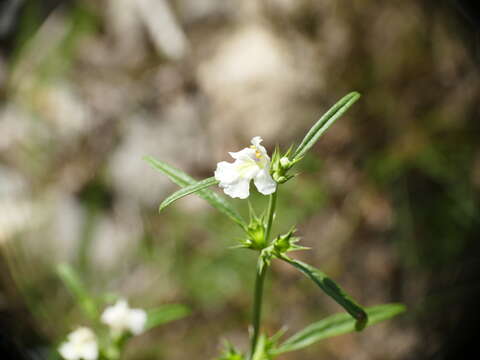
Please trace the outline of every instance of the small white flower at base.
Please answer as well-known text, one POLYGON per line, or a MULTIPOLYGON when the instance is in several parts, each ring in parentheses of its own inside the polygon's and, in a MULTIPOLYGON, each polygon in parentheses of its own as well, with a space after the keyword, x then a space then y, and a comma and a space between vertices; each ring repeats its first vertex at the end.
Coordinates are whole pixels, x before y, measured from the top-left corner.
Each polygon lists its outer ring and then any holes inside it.
POLYGON ((261 144, 263 138, 256 136, 251 141, 252 145, 248 148, 244 148, 238 152, 228 152, 236 160, 232 163, 224 161, 217 164, 217 168, 214 175, 219 182, 219 186, 223 189, 226 194, 233 198, 246 199, 250 194, 249 190, 250 182, 253 179, 255 185, 259 192, 264 195, 268 195, 274 193, 277 185, 270 175, 270 159, 265 148, 261 144))
POLYGON ((60 354, 64 359, 69 360, 96 360, 98 357, 98 346, 97 342, 96 337, 92 330, 86 327, 81 327, 76 330, 70 333, 67 337, 67 341, 61 344, 58 350, 60 354))
POLYGON ((145 311, 141 309, 134 309, 130 308, 126 300, 120 299, 114 305, 106 308, 102 314, 101 319, 102 322, 109 326, 113 334, 120 335, 125 332, 129 332, 136 336, 145 330, 145 326, 147 319, 147 315, 145 311))

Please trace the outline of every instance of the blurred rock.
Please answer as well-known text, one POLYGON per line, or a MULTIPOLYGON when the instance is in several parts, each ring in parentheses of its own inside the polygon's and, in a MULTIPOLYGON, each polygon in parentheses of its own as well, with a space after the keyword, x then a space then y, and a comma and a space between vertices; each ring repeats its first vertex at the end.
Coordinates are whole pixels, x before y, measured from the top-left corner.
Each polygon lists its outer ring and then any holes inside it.
POLYGON ((180 15, 181 15, 185 22, 189 23, 201 21, 207 21, 224 17, 232 14, 236 9, 235 1, 229 0, 205 0, 201 1, 191 0, 177 0, 180 15))
POLYGON ((119 271, 119 269, 127 269, 135 260, 134 254, 137 247, 137 243, 143 231, 143 227, 138 212, 135 208, 128 204, 122 204, 127 206, 118 205, 110 216, 106 215, 101 216, 97 219, 89 252, 89 259, 92 261, 91 266, 105 272, 112 271, 119 271))
MULTIPOLYGON (((146 45, 144 41, 144 31, 142 27, 142 23, 137 10, 137 5, 135 1, 127 0, 108 0, 106 8, 106 25, 108 30, 112 37, 114 50, 121 64, 133 64, 137 63, 145 57, 147 52, 146 45)), ((99 60, 111 60, 105 54, 99 60)))
POLYGON ((172 8, 167 0, 139 0, 134 2, 126 0, 112 0, 108 2, 107 15, 108 20, 119 55, 127 56, 127 63, 132 63, 143 57, 140 55, 146 53, 146 46, 143 40, 143 31, 146 29, 152 42, 157 50, 158 54, 163 55, 172 60, 177 60, 183 57, 186 53, 188 47, 188 43, 185 35, 173 12, 172 8))
POLYGON ((216 147, 223 153, 230 148, 232 143, 238 143, 235 139, 237 133, 247 139, 253 135, 260 135, 264 137, 267 143, 276 141, 276 134, 284 133, 288 127, 294 114, 289 106, 308 85, 308 82, 302 83, 305 73, 296 69, 294 60, 288 52, 288 47, 267 27, 257 23, 247 23, 239 27, 225 36, 217 46, 211 57, 200 64, 198 72, 200 84, 207 94, 212 104, 211 115, 213 136, 218 139, 216 147))
POLYGON ((158 52, 173 60, 177 60, 185 56, 187 52, 188 45, 186 37, 182 29, 177 21, 173 12, 167 0, 137 0, 136 3, 138 8, 139 14, 144 22, 148 30, 152 40, 156 47, 158 52))
POLYGON ((185 98, 179 98, 165 109, 159 120, 138 116, 125 119, 126 136, 113 155, 109 166, 112 176, 113 184, 119 193, 131 197, 151 206, 158 204, 159 199, 166 195, 167 191, 176 187, 166 176, 161 176, 157 171, 152 169, 142 158, 147 155, 153 156, 188 172, 192 165, 202 162, 210 157, 206 152, 209 146, 205 142, 206 138, 196 110, 194 105, 185 98))
POLYGON ((33 209, 32 203, 28 198, 27 192, 28 186, 21 174, 0 164, 0 244, 12 239, 18 232, 23 231, 28 227, 32 215, 33 209))

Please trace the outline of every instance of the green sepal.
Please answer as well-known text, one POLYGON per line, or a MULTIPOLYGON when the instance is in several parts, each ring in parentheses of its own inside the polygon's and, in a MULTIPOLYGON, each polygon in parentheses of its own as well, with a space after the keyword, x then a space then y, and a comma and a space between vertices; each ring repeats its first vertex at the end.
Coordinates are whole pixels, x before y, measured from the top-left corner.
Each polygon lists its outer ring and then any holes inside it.
POLYGON ((265 266, 270 266, 271 261, 273 258, 277 258, 282 259, 282 257, 289 252, 303 250, 307 250, 311 248, 296 245, 301 239, 292 235, 296 232, 296 227, 292 227, 286 234, 280 235, 275 238, 270 244, 270 245, 262 249, 259 258, 259 266, 261 270, 265 266))
POLYGON ((186 196, 200 191, 214 185, 216 185, 220 182, 214 178, 216 177, 211 177, 197 182, 188 186, 184 187, 172 194, 168 197, 160 204, 159 209, 159 213, 165 208, 174 202, 186 196))
POLYGON ((245 360, 245 358, 243 354, 236 350, 234 346, 228 341, 224 341, 224 350, 220 357, 219 357, 214 360, 245 360))
POLYGON ((277 343, 286 330, 282 329, 271 337, 269 337, 265 334, 261 334, 259 338, 253 355, 251 360, 272 360, 275 356, 274 351, 277 347, 277 343))
POLYGON ((264 213, 257 215, 249 200, 248 204, 249 206, 249 223, 246 231, 248 238, 244 240, 241 240, 241 243, 244 247, 255 250, 261 250, 266 247, 265 230, 265 217, 264 213))
POLYGON ((277 146, 272 156, 271 165, 271 169, 270 171, 273 179, 279 184, 284 183, 295 176, 288 174, 288 170, 297 162, 293 161, 289 158, 293 150, 293 144, 287 151, 283 156, 277 146))
POLYGON ((273 245, 274 252, 277 257, 281 254, 285 254, 292 251, 306 250, 310 248, 296 245, 301 239, 292 235, 297 231, 295 227, 292 227, 286 234, 280 235, 275 238, 272 242, 272 247, 273 245))
POLYGON ((269 356, 267 346, 267 337, 263 334, 261 334, 258 340, 253 356, 252 355, 252 360, 270 360, 273 359, 269 356))
POLYGON ((274 251, 272 246, 265 247, 267 248, 262 249, 259 257, 257 265, 258 269, 259 272, 263 271, 264 266, 265 267, 269 267, 271 263, 271 260, 274 256, 274 251))

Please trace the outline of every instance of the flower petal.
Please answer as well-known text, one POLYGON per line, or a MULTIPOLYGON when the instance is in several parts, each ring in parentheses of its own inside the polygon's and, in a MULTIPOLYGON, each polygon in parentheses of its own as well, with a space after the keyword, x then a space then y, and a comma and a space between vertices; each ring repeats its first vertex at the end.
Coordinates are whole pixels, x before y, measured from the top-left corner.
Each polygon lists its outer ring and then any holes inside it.
POLYGON ((272 178, 268 170, 269 169, 261 169, 257 174, 254 179, 254 181, 255 185, 259 192, 263 194, 263 195, 267 195, 271 194, 276 191, 276 188, 277 184, 272 178))
POLYGON ((75 346, 71 343, 67 342, 65 343, 64 343, 59 347, 58 351, 63 358, 67 360, 76 360, 80 358, 75 350, 75 346))
POLYGON ((93 332, 91 329, 85 327, 81 327, 76 330, 67 336, 68 341, 62 344, 61 345, 58 350, 62 357, 67 360, 96 360, 98 357, 98 346, 95 334, 93 332))
POLYGON ((75 331, 71 332, 68 336, 69 341, 75 343, 81 343, 90 341, 95 340, 95 335, 91 329, 83 326, 78 328, 75 331))
POLYGON ((81 358, 85 360, 96 360, 98 357, 98 346, 96 342, 92 342, 90 343, 84 344, 81 353, 81 358))
POLYGON ((260 170, 260 168, 256 162, 251 160, 244 161, 242 160, 235 160, 234 164, 236 171, 240 178, 245 179, 252 180, 257 174, 260 170))
POLYGON ((229 163, 225 161, 221 161, 223 162, 218 163, 214 175, 216 180, 220 181, 221 184, 228 184, 236 182, 240 176, 235 165, 235 163, 229 163))
POLYGON ((137 335, 143 332, 145 328, 145 325, 147 320, 147 316, 145 311, 141 309, 131 309, 129 313, 128 325, 129 329, 132 333, 132 334, 137 335))
POLYGON ((255 149, 249 148, 245 148, 237 152, 229 152, 230 156, 236 160, 241 160, 245 161, 250 160, 255 160, 255 149))
POLYGON ((261 152, 262 157, 268 160, 269 162, 270 158, 269 156, 268 156, 266 148, 259 144, 264 140, 259 136, 257 136, 251 139, 251 141, 252 145, 255 146, 256 149, 261 152))
POLYGON ((251 139, 251 144, 255 146, 256 147, 260 146, 260 144, 263 140, 260 136, 256 136, 251 139))
POLYGON ((220 186, 223 187, 225 194, 226 194, 233 198, 237 198, 244 199, 248 197, 249 195, 249 187, 250 179, 240 179, 236 182, 231 184, 222 185, 220 182, 220 186))

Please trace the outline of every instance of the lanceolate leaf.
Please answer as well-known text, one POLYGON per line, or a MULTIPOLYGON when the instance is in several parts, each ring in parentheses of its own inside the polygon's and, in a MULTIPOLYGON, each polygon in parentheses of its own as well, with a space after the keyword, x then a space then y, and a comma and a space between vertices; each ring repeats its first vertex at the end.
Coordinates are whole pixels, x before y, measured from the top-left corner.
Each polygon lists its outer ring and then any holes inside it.
POLYGON ((98 312, 97 305, 93 298, 88 292, 80 278, 74 269, 70 265, 66 264, 59 264, 56 269, 58 275, 65 285, 69 290, 87 317, 95 321, 98 316, 98 312))
POLYGON ((342 98, 321 117, 308 132, 293 154, 293 161, 297 161, 304 156, 307 151, 313 146, 324 132, 340 117, 362 96, 357 92, 352 92, 342 98))
POLYGON ((155 327, 187 316, 191 312, 188 308, 182 305, 173 304, 169 304, 154 309, 148 310, 147 315, 147 321, 145 326, 146 330, 150 329, 155 327))
MULTIPOLYGON (((214 207, 234 221, 245 230, 248 228, 244 220, 226 199, 209 189, 202 189, 196 193, 208 202, 214 207)), ((155 169, 168 176, 173 182, 182 187, 185 187, 197 183, 196 180, 185 173, 161 161, 157 160, 150 156, 146 156, 144 159, 155 169)))
MULTIPOLYGON (((343 334, 355 331, 355 320, 351 318, 348 314, 342 313, 330 316, 320 321, 314 323, 308 326, 288 339, 271 352, 276 355, 304 348, 318 341, 343 334)), ((401 304, 387 304, 371 307, 366 309, 368 316, 368 320, 367 327, 387 319, 402 313, 406 310, 405 306, 401 304)))
POLYGON ((185 187, 177 191, 165 199, 161 204, 158 211, 161 211, 168 206, 174 202, 182 198, 183 197, 193 193, 198 192, 211 186, 215 185, 220 182, 213 177, 208 178, 185 187))
POLYGON ((360 331, 364 328, 368 320, 367 312, 338 285, 324 273, 312 266, 298 260, 292 259, 285 255, 283 255, 279 258, 289 263, 301 271, 305 275, 313 281, 328 295, 332 298, 348 312, 352 317, 356 319, 356 330, 360 331))

